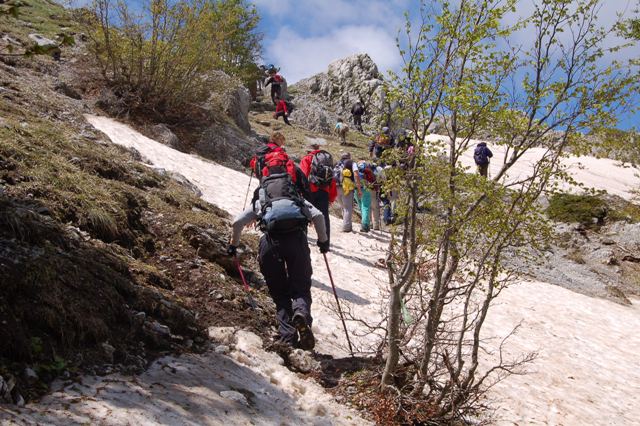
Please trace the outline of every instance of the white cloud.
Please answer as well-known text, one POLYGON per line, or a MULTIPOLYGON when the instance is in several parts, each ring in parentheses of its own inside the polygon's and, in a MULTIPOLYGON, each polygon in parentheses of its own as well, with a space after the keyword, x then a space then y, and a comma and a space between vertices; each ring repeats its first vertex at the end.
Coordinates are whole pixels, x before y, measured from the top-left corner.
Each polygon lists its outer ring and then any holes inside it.
POLYGON ((306 34, 320 35, 344 25, 373 25, 395 31, 395 29, 403 24, 403 12, 413 1, 409 0, 396 0, 390 1, 374 0, 255 0, 253 2, 263 14, 270 14, 269 18, 286 26, 299 29, 306 34))
POLYGON ((282 73, 290 84, 320 72, 326 71, 328 64, 334 61, 356 53, 368 53, 382 72, 397 68, 400 64, 400 57, 396 47, 394 37, 386 31, 378 27, 372 26, 345 26, 320 36, 305 37, 298 34, 288 27, 282 28, 275 39, 266 45, 266 58, 281 68, 282 73))
MULTIPOLYGON (((606 29, 612 28, 621 15, 623 19, 627 19, 633 16, 633 4, 631 0, 604 0, 600 4, 596 17, 596 25, 606 29)), ((519 1, 517 11, 506 15, 502 21, 506 24, 514 24, 519 20, 529 16, 535 11, 535 4, 540 3, 540 0, 519 1)), ((518 31, 509 38, 514 45, 520 45, 526 50, 532 48, 536 34, 534 27, 530 25, 525 28, 518 31)), ((621 50, 609 55, 601 61, 610 61, 614 59, 621 60, 636 58, 640 55, 640 44, 636 43, 635 45, 621 50)), ((624 44, 628 42, 614 34, 610 34, 605 40, 604 45, 605 48, 610 48, 624 44)), ((562 33, 558 34, 558 38, 562 43, 570 44, 572 35, 570 31, 565 31, 562 33)))

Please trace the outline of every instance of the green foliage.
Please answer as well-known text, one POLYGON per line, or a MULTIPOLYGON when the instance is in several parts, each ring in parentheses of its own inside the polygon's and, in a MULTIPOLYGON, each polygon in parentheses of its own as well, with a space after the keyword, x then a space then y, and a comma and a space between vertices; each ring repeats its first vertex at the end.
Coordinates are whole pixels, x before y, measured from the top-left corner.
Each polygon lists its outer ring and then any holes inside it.
POLYGON ((43 343, 41 338, 39 337, 34 337, 36 336, 30 338, 31 351, 33 355, 38 356, 43 353, 43 343))
MULTIPOLYGON (((465 0, 457 2, 422 0, 421 21, 416 29, 408 18, 405 29, 407 40, 398 40, 404 66, 399 75, 391 74, 390 101, 403 106, 396 112, 399 122, 409 122, 415 136, 416 154, 406 167, 391 170, 385 189, 400 190, 398 230, 390 244, 387 262, 390 288, 386 348, 387 359, 381 386, 394 386, 399 395, 411 388, 409 397, 435 401, 433 419, 450 424, 476 409, 490 377, 503 366, 482 370, 479 362, 481 350, 496 351, 495 347, 485 348, 479 332, 493 300, 505 286, 518 277, 518 271, 508 268, 507 258, 525 261, 536 257, 549 240, 551 228, 537 200, 543 192, 554 191, 562 180, 574 182, 559 164, 564 155, 591 151, 594 143, 580 136, 592 129, 613 126, 617 111, 629 108, 631 95, 638 88, 639 74, 627 64, 606 61, 608 54, 620 47, 604 44, 611 30, 599 28, 593 18, 601 6, 600 0, 539 0, 529 18, 506 27, 506 14, 515 11, 517 0, 465 0), (462 164, 462 156, 471 151, 485 129, 491 129, 497 148, 493 159, 490 180, 479 176, 462 164), (530 46, 515 46, 509 36, 526 26, 532 36, 530 46), (526 175, 512 169, 515 164, 528 161, 529 151, 536 157, 533 169, 526 175), (412 371, 401 371, 406 380, 400 387, 395 379, 401 355, 412 371), (409 326, 401 321, 403 302, 417 322, 409 326), (444 124, 444 136, 428 135, 436 121, 444 124), (431 206, 432 215, 418 211, 423 205, 431 206)), ((499 359, 511 371, 536 355, 526 354, 518 360, 499 359)))
POLYGON ((587 195, 565 194, 560 193, 552 195, 549 201, 549 205, 547 209, 547 215, 555 221, 571 223, 580 223, 586 225, 593 225, 595 220, 602 221, 607 215, 607 209, 604 201, 597 196, 587 195))
POLYGON ((117 93, 124 96, 132 109, 139 107, 164 110, 204 101, 210 91, 210 73, 214 70, 222 70, 235 77, 249 81, 256 72, 255 60, 259 57, 261 36, 256 30, 259 19, 255 7, 242 0, 144 0, 140 12, 132 10, 126 3, 107 0, 95 0, 92 8, 93 14, 84 21, 89 25, 93 51, 100 64, 104 78, 115 88, 117 93))

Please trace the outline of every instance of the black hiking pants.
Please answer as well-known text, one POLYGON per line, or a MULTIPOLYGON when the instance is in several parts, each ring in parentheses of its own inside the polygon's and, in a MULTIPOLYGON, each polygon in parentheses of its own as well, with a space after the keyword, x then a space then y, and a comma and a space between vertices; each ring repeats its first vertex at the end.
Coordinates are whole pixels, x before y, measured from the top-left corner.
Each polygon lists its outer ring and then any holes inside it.
POLYGON ((289 121, 287 116, 284 111, 280 111, 280 112, 275 113, 275 117, 276 121, 280 116, 282 116, 284 121, 287 125, 291 125, 291 123, 289 121))
POLYGON ((276 98, 280 99, 281 97, 281 89, 280 84, 272 83, 271 84, 271 98, 274 105, 278 104, 276 98))
POLYGON ((358 114, 353 114, 353 122, 355 127, 360 131, 362 131, 362 115, 358 114))
POLYGON ((311 302, 311 280, 312 270, 309 247, 306 233, 301 230, 275 236, 264 235, 260 238, 258 261, 272 298, 276 306, 276 316, 279 326, 279 332, 281 340, 294 346, 298 339, 296 330, 291 321, 294 314, 299 313, 305 317, 310 327, 313 320, 310 313, 311 302))
POLYGON ((329 196, 328 192, 321 189, 319 189, 315 192, 310 192, 309 200, 308 201, 322 213, 324 217, 326 231, 329 242, 330 240, 330 229, 329 206, 329 196))

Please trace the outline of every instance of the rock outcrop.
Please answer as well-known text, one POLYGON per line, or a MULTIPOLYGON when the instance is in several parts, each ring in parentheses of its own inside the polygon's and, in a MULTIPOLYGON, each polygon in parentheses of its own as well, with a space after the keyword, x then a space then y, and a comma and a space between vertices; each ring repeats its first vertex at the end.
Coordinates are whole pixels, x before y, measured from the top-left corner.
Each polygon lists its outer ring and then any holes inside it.
POLYGON ((241 82, 221 71, 214 71, 209 75, 208 79, 213 88, 212 93, 208 101, 202 106, 206 109, 211 110, 222 108, 223 112, 244 132, 250 132, 251 128, 249 123, 248 114, 251 101, 251 97, 248 89, 241 82))
POLYGON ((213 121, 201 132, 193 147, 197 153, 207 158, 224 163, 233 167, 237 167, 241 165, 244 158, 254 152, 260 143, 251 131, 248 115, 251 103, 251 99, 248 89, 239 81, 221 71, 215 71, 208 78, 208 82, 212 88, 210 98, 201 106, 205 109, 212 112, 213 121))
POLYGON ((311 130, 330 134, 336 121, 340 117, 347 121, 351 119, 351 109, 355 102, 362 101, 367 111, 363 118, 365 128, 379 125, 384 109, 384 80, 373 60, 366 54, 358 54, 334 62, 330 64, 326 73, 321 73, 300 81, 291 87, 289 91, 296 107, 293 116, 296 122, 307 127, 311 130))

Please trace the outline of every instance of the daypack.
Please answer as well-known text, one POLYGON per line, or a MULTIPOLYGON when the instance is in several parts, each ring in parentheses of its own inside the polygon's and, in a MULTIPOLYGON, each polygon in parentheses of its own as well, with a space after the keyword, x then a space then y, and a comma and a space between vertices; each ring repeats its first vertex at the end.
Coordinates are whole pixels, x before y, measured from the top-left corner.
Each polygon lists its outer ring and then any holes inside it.
POLYGON ((376 144, 380 146, 385 146, 385 147, 389 145, 391 140, 389 136, 383 133, 382 133, 378 135, 376 139, 376 144))
POLYGON ((367 163, 361 163, 359 164, 358 165, 358 170, 360 178, 371 184, 373 184, 376 182, 376 178, 373 170, 371 165, 367 163))
POLYGON ((259 226, 262 231, 269 234, 281 234, 306 229, 310 220, 311 214, 305 206, 304 201, 298 194, 298 192, 289 174, 285 172, 286 173, 274 174, 264 177, 260 185, 258 196, 260 203, 260 215, 259 226))
POLYGON ((342 172, 341 186, 344 194, 347 195, 355 189, 355 183, 353 177, 353 171, 349 168, 343 167, 342 172))
POLYGON ((357 115, 363 115, 364 111, 364 110, 363 106, 359 103, 355 104, 352 110, 352 114, 357 115))
POLYGON ((283 151, 282 148, 272 143, 267 143, 259 148, 256 152, 255 156, 251 161, 251 165, 253 173, 258 179, 260 181, 262 177, 263 170, 265 166, 265 159, 266 155, 272 152, 279 151, 283 151))
POLYGON ((487 155, 487 151, 485 146, 477 146, 474 151, 474 160, 477 165, 485 165, 489 163, 489 159, 487 155))
POLYGON ((310 183, 320 187, 326 187, 330 185, 333 179, 334 173, 334 163, 331 154, 326 151, 322 150, 314 154, 311 164, 311 168, 309 178, 310 183))
POLYGON ((263 166, 261 174, 263 178, 268 176, 286 173, 290 176, 291 181, 295 183, 297 178, 295 165, 284 150, 277 151, 271 151, 264 156, 263 166))
POLYGON ((284 80, 284 79, 281 75, 277 74, 276 74, 272 77, 273 79, 273 83, 271 84, 279 84, 283 82, 284 80))

